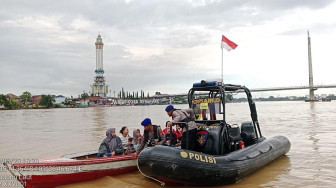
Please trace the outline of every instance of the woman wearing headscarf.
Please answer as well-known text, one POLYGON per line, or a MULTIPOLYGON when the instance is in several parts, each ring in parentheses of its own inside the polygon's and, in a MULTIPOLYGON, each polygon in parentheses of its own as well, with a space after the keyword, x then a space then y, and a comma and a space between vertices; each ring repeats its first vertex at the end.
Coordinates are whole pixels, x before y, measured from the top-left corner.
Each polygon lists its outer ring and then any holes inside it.
POLYGON ((106 132, 106 137, 102 142, 99 148, 98 152, 97 157, 103 157, 104 155, 109 156, 119 155, 123 154, 123 149, 121 140, 117 135, 116 137, 115 128, 109 128, 106 132))
POLYGON ((134 130, 133 131, 133 140, 132 142, 135 150, 137 150, 141 143, 144 138, 143 137, 141 134, 140 129, 136 129, 134 130))

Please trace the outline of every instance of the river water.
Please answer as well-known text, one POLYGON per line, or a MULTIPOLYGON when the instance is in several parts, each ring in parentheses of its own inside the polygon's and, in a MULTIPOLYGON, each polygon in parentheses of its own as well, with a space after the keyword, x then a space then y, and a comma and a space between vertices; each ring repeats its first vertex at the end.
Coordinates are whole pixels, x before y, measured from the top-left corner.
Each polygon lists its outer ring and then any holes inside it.
MULTIPOLYGON (((279 135, 287 136, 291 142, 291 150, 283 157, 273 162, 233 185, 218 187, 335 187, 336 181, 336 101, 311 103, 301 102, 256 102, 262 134, 267 138, 279 135)), ((151 106, 135 106, 57 109, 20 110, 0 111, 0 159, 15 158, 32 159, 59 156, 64 154, 97 149, 104 138, 106 129, 114 126, 118 131, 122 126, 126 126, 130 129, 130 133, 137 128, 142 129, 140 122, 149 116, 154 124, 164 125, 169 119, 164 110, 165 106, 155 105, 151 106)), ((138 171, 113 177, 105 177, 97 180, 67 185, 62 187, 160 187, 160 185, 144 177, 138 171)), ((241 122, 250 120, 247 103, 229 103, 227 107, 227 123, 232 124, 241 124, 241 122)), ((186 108, 188 105, 176 105, 177 108, 186 108)))

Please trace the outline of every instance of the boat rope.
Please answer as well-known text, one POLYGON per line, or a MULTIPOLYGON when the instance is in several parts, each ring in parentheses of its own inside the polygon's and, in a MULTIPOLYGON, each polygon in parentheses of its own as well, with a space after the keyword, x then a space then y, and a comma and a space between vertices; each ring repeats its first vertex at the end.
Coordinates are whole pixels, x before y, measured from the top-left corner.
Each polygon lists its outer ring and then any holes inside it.
MULTIPOLYGON (((160 183, 161 186, 164 187, 165 187, 165 182, 159 180, 155 178, 148 176, 141 172, 140 168, 139 167, 138 159, 139 157, 137 159, 137 168, 138 168, 140 173, 144 176, 157 182, 160 183)), ((140 153, 139 156, 141 153, 140 151, 140 153)))

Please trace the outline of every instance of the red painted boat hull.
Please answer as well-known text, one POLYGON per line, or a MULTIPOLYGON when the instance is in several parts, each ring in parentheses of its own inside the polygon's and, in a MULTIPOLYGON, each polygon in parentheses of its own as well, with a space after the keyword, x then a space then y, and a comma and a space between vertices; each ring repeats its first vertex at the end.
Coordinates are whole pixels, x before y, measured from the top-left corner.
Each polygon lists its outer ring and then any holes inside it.
POLYGON ((119 169, 115 169, 105 170, 86 172, 67 174, 45 175, 46 176, 34 175, 30 177, 32 178, 20 179, 19 177, 19 180, 22 184, 23 185, 28 188, 50 188, 63 185, 80 182, 93 180, 96 179, 106 176, 113 176, 131 172, 137 170, 137 166, 132 166, 134 167, 130 167, 119 169))
POLYGON ((24 187, 31 188, 48 188, 73 183, 87 181, 97 179, 106 176, 113 176, 131 172, 137 170, 137 155, 131 154, 133 155, 125 155, 108 157, 98 158, 95 157, 83 159, 64 157, 40 160, 36 163, 18 163, 12 164, 8 163, 4 163, 10 173, 18 179, 24 187))

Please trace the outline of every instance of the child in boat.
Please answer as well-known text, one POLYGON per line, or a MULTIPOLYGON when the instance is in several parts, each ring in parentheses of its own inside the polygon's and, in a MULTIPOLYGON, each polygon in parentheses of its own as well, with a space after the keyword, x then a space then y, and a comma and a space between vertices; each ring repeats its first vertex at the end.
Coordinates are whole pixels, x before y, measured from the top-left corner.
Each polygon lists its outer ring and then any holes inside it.
POLYGON ((133 138, 129 138, 128 141, 127 149, 125 150, 124 154, 127 155, 134 153, 136 151, 134 147, 133 146, 132 142, 133 138))
POLYGON ((174 129, 171 130, 173 130, 171 134, 170 129, 171 128, 166 127, 168 128, 165 128, 166 132, 165 136, 166 138, 166 145, 170 145, 170 134, 172 137, 172 146, 176 145, 177 143, 177 136, 174 129))
POLYGON ((102 142, 99 148, 97 155, 97 157, 110 156, 119 155, 123 154, 123 151, 121 139, 117 136, 116 135, 115 128, 109 128, 106 132, 106 137, 102 142))
MULTIPOLYGON (((166 145, 170 145, 170 127, 167 127, 167 123, 169 122, 166 122, 166 127, 167 128, 163 129, 163 133, 165 134, 166 140, 166 145)), ((177 135, 178 133, 173 127, 172 129, 172 145, 176 145, 178 143, 178 139, 177 135)))
POLYGON ((182 128, 178 125, 176 125, 176 130, 175 134, 177 135, 177 145, 181 145, 181 137, 183 133, 183 132, 182 128))
POLYGON ((141 134, 140 129, 137 129, 133 130, 133 139, 132 144, 133 142, 133 148, 134 146, 135 150, 137 150, 141 143, 144 138, 143 137, 141 134))

